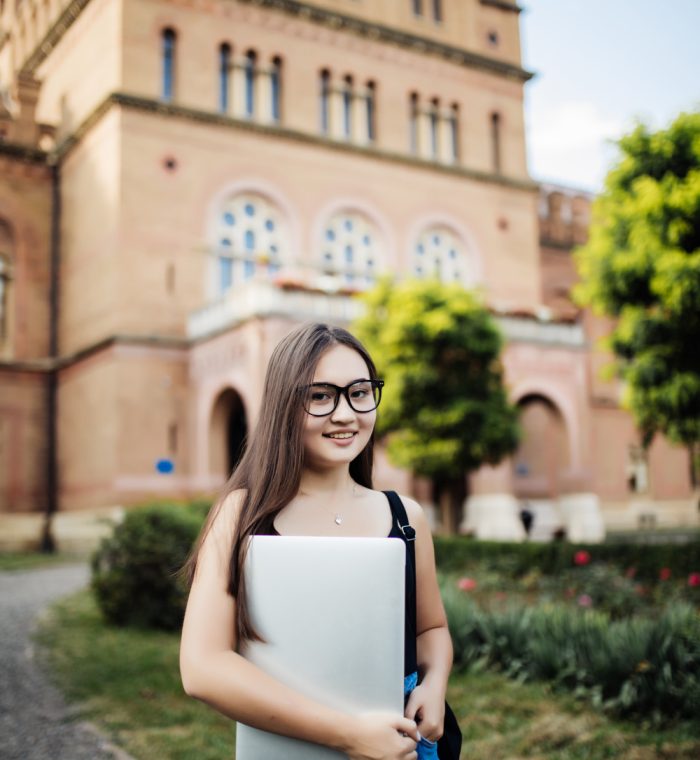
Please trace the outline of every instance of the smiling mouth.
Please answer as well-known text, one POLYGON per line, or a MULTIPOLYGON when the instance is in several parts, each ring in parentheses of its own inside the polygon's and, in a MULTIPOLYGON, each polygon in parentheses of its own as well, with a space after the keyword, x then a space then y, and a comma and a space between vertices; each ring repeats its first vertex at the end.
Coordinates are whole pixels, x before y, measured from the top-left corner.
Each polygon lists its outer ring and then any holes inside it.
POLYGON ((353 437, 357 434, 353 432, 343 432, 345 433, 340 433, 322 434, 326 437, 337 439, 348 439, 353 437))

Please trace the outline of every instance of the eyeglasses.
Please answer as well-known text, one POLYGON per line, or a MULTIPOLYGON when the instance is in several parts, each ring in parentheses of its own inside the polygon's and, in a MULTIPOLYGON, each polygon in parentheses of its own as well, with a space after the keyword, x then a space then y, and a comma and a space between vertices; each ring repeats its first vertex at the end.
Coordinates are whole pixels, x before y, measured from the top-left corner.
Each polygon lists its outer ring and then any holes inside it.
POLYGON ((357 380, 344 387, 328 383, 314 383, 302 388, 304 408, 310 415, 320 417, 332 414, 337 408, 341 394, 345 397, 351 409, 358 413, 366 413, 375 410, 380 403, 382 388, 384 384, 384 380, 357 380))

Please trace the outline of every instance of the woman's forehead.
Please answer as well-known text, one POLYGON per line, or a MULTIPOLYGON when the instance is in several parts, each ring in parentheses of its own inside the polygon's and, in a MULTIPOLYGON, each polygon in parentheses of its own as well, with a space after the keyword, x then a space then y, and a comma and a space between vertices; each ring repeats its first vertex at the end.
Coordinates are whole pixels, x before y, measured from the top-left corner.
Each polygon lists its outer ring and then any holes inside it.
POLYGON ((343 386, 357 379, 369 378, 369 371, 363 358, 356 350, 344 345, 335 345, 326 351, 321 357, 317 365, 314 375, 314 382, 328 382, 343 386))

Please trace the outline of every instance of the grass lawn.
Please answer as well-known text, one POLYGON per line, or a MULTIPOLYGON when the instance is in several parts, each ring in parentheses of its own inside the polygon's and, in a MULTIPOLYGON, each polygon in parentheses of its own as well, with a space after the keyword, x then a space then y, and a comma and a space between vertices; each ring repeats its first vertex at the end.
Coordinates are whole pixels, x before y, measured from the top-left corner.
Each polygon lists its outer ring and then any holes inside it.
POLYGON ((39 552, 0 552, 0 571, 19 571, 32 569, 59 564, 63 564, 78 561, 85 561, 85 555, 65 554, 61 553, 47 554, 39 552))
MULTIPOLYGON (((37 633, 42 652, 57 681, 72 702, 78 703, 80 714, 96 723, 112 740, 140 760, 156 757, 162 760, 229 760, 233 757, 234 737, 233 723, 183 694, 178 675, 178 639, 177 635, 108 627, 103 623, 89 592, 82 592, 57 603, 37 633)), ((685 723, 660 731, 644 725, 612 721, 568 696, 553 695, 544 684, 520 684, 493 672, 453 675, 448 698, 460 721, 465 738, 463 757, 472 760, 514 760, 518 758, 570 760, 617 758, 624 760, 652 760, 656 758, 700 758, 700 725, 685 723)))

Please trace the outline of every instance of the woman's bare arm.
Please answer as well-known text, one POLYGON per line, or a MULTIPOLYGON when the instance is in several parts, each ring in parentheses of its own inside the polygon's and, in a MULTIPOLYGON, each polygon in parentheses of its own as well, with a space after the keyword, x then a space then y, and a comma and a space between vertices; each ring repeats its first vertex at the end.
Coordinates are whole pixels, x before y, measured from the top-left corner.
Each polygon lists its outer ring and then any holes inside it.
POLYGON ((257 728, 335 748, 357 758, 372 757, 373 747, 385 742, 393 754, 380 754, 375 757, 409 757, 414 742, 402 736, 400 732, 416 736, 415 724, 400 716, 350 716, 307 698, 284 685, 247 661, 236 652, 235 619, 236 612, 235 601, 227 592, 229 555, 234 526, 241 500, 241 493, 233 493, 224 503, 202 545, 184 619, 180 653, 180 669, 184 688, 189 695, 201 700, 227 716, 257 728))

